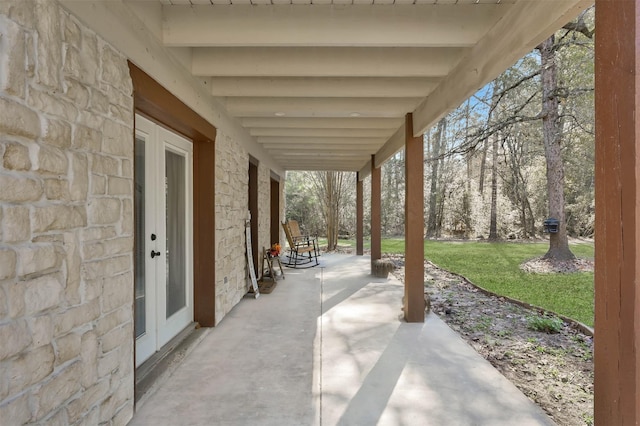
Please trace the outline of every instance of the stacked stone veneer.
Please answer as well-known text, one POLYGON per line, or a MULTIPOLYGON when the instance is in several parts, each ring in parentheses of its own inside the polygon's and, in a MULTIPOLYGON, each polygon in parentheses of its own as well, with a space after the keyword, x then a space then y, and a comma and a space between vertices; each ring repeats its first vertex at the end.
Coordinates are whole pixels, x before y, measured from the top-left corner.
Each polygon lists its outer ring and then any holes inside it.
MULTIPOLYGON (((220 322, 225 315, 233 308, 248 291, 249 285, 245 246, 245 220, 248 216, 249 154, 218 128, 216 143, 216 282, 216 322, 220 322)), ((258 248, 260 257, 263 248, 272 245, 270 233, 270 169, 258 164, 258 248)), ((261 271, 255 271, 259 278, 261 271)))
POLYGON ((259 188, 258 197, 258 217, 259 249, 261 252, 263 247, 268 248, 276 241, 271 241, 271 187, 270 176, 271 172, 269 168, 264 167, 260 164, 258 168, 258 184, 259 188))
POLYGON ((216 291, 215 298, 216 322, 219 322, 246 293, 248 288, 245 247, 245 220, 248 215, 248 177, 249 157, 247 152, 232 141, 230 137, 218 129, 216 137, 216 184, 215 189, 216 221, 216 291))
POLYGON ((52 1, 0 1, 0 424, 126 424, 133 414, 133 324, 132 320, 133 268, 132 160, 133 108, 132 87, 125 58, 52 1))

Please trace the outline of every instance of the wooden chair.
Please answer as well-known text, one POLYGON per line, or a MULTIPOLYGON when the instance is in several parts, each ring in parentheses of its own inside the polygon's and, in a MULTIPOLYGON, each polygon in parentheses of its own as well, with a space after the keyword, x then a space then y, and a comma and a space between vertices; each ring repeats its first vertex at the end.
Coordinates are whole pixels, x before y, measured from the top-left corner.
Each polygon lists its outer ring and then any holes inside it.
POLYGON ((313 243, 317 245, 317 237, 309 234, 302 234, 298 222, 295 220, 288 220, 287 224, 291 233, 292 239, 293 237, 294 242, 303 241, 301 240, 309 241, 313 241, 313 243))
POLYGON ((316 248, 317 257, 321 256, 320 248, 317 235, 307 234, 303 234, 300 229, 298 222, 296 220, 290 219, 287 223, 293 239, 293 241, 299 243, 303 241, 307 242, 309 244, 313 244, 316 248))
POLYGON ((303 238, 294 239, 288 223, 282 223, 289 247, 288 261, 284 264, 293 268, 304 267, 313 267, 319 264, 317 257, 318 257, 317 243, 314 240, 303 238), (310 266, 309 264, 313 262, 316 262, 310 266))

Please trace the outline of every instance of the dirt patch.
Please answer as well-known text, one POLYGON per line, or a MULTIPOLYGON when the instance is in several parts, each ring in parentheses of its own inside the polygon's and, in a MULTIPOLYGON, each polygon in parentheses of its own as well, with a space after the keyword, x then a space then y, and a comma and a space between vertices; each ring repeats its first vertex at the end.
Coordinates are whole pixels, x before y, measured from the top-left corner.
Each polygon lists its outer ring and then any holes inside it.
MULTIPOLYGON (((540 312, 520 305, 498 296, 486 294, 462 277, 443 270, 425 260, 425 291, 431 296, 431 310, 463 337, 471 346, 549 415, 559 426, 593 425, 593 337, 569 322, 563 322, 560 331, 552 334, 531 330, 529 324, 532 318, 541 316, 540 312)), ((538 273, 556 273, 556 266, 566 273, 576 270, 589 270, 588 262, 579 261, 572 265, 553 265, 539 259, 522 266, 538 273)), ((402 257, 390 257, 399 267, 392 273, 404 281, 404 262, 402 257)))
POLYGON ((525 262, 519 266, 525 272, 542 274, 549 273, 563 273, 586 272, 594 272, 594 264, 593 260, 578 258, 571 260, 551 260, 538 257, 525 262))

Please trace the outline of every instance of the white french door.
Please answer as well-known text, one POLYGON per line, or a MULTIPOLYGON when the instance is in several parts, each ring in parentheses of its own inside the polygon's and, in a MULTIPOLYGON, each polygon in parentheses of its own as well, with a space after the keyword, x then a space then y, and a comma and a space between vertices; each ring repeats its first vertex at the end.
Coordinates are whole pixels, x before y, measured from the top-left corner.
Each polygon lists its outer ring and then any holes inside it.
POLYGON ((192 185, 192 142, 136 114, 135 145, 135 204, 136 238, 135 269, 135 311, 136 367, 146 360, 189 324, 193 321, 193 302, 192 185))

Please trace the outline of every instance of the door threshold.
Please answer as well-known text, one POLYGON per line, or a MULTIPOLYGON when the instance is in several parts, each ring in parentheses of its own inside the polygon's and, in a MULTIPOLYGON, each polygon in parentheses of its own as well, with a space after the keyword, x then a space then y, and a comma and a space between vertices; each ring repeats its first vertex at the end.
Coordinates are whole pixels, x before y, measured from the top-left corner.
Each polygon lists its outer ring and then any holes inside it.
POLYGON ((179 333, 156 353, 138 367, 135 371, 135 410, 139 409, 150 396, 162 386, 180 364, 185 357, 198 345, 206 335, 210 329, 201 327, 195 322, 189 325, 179 333))

